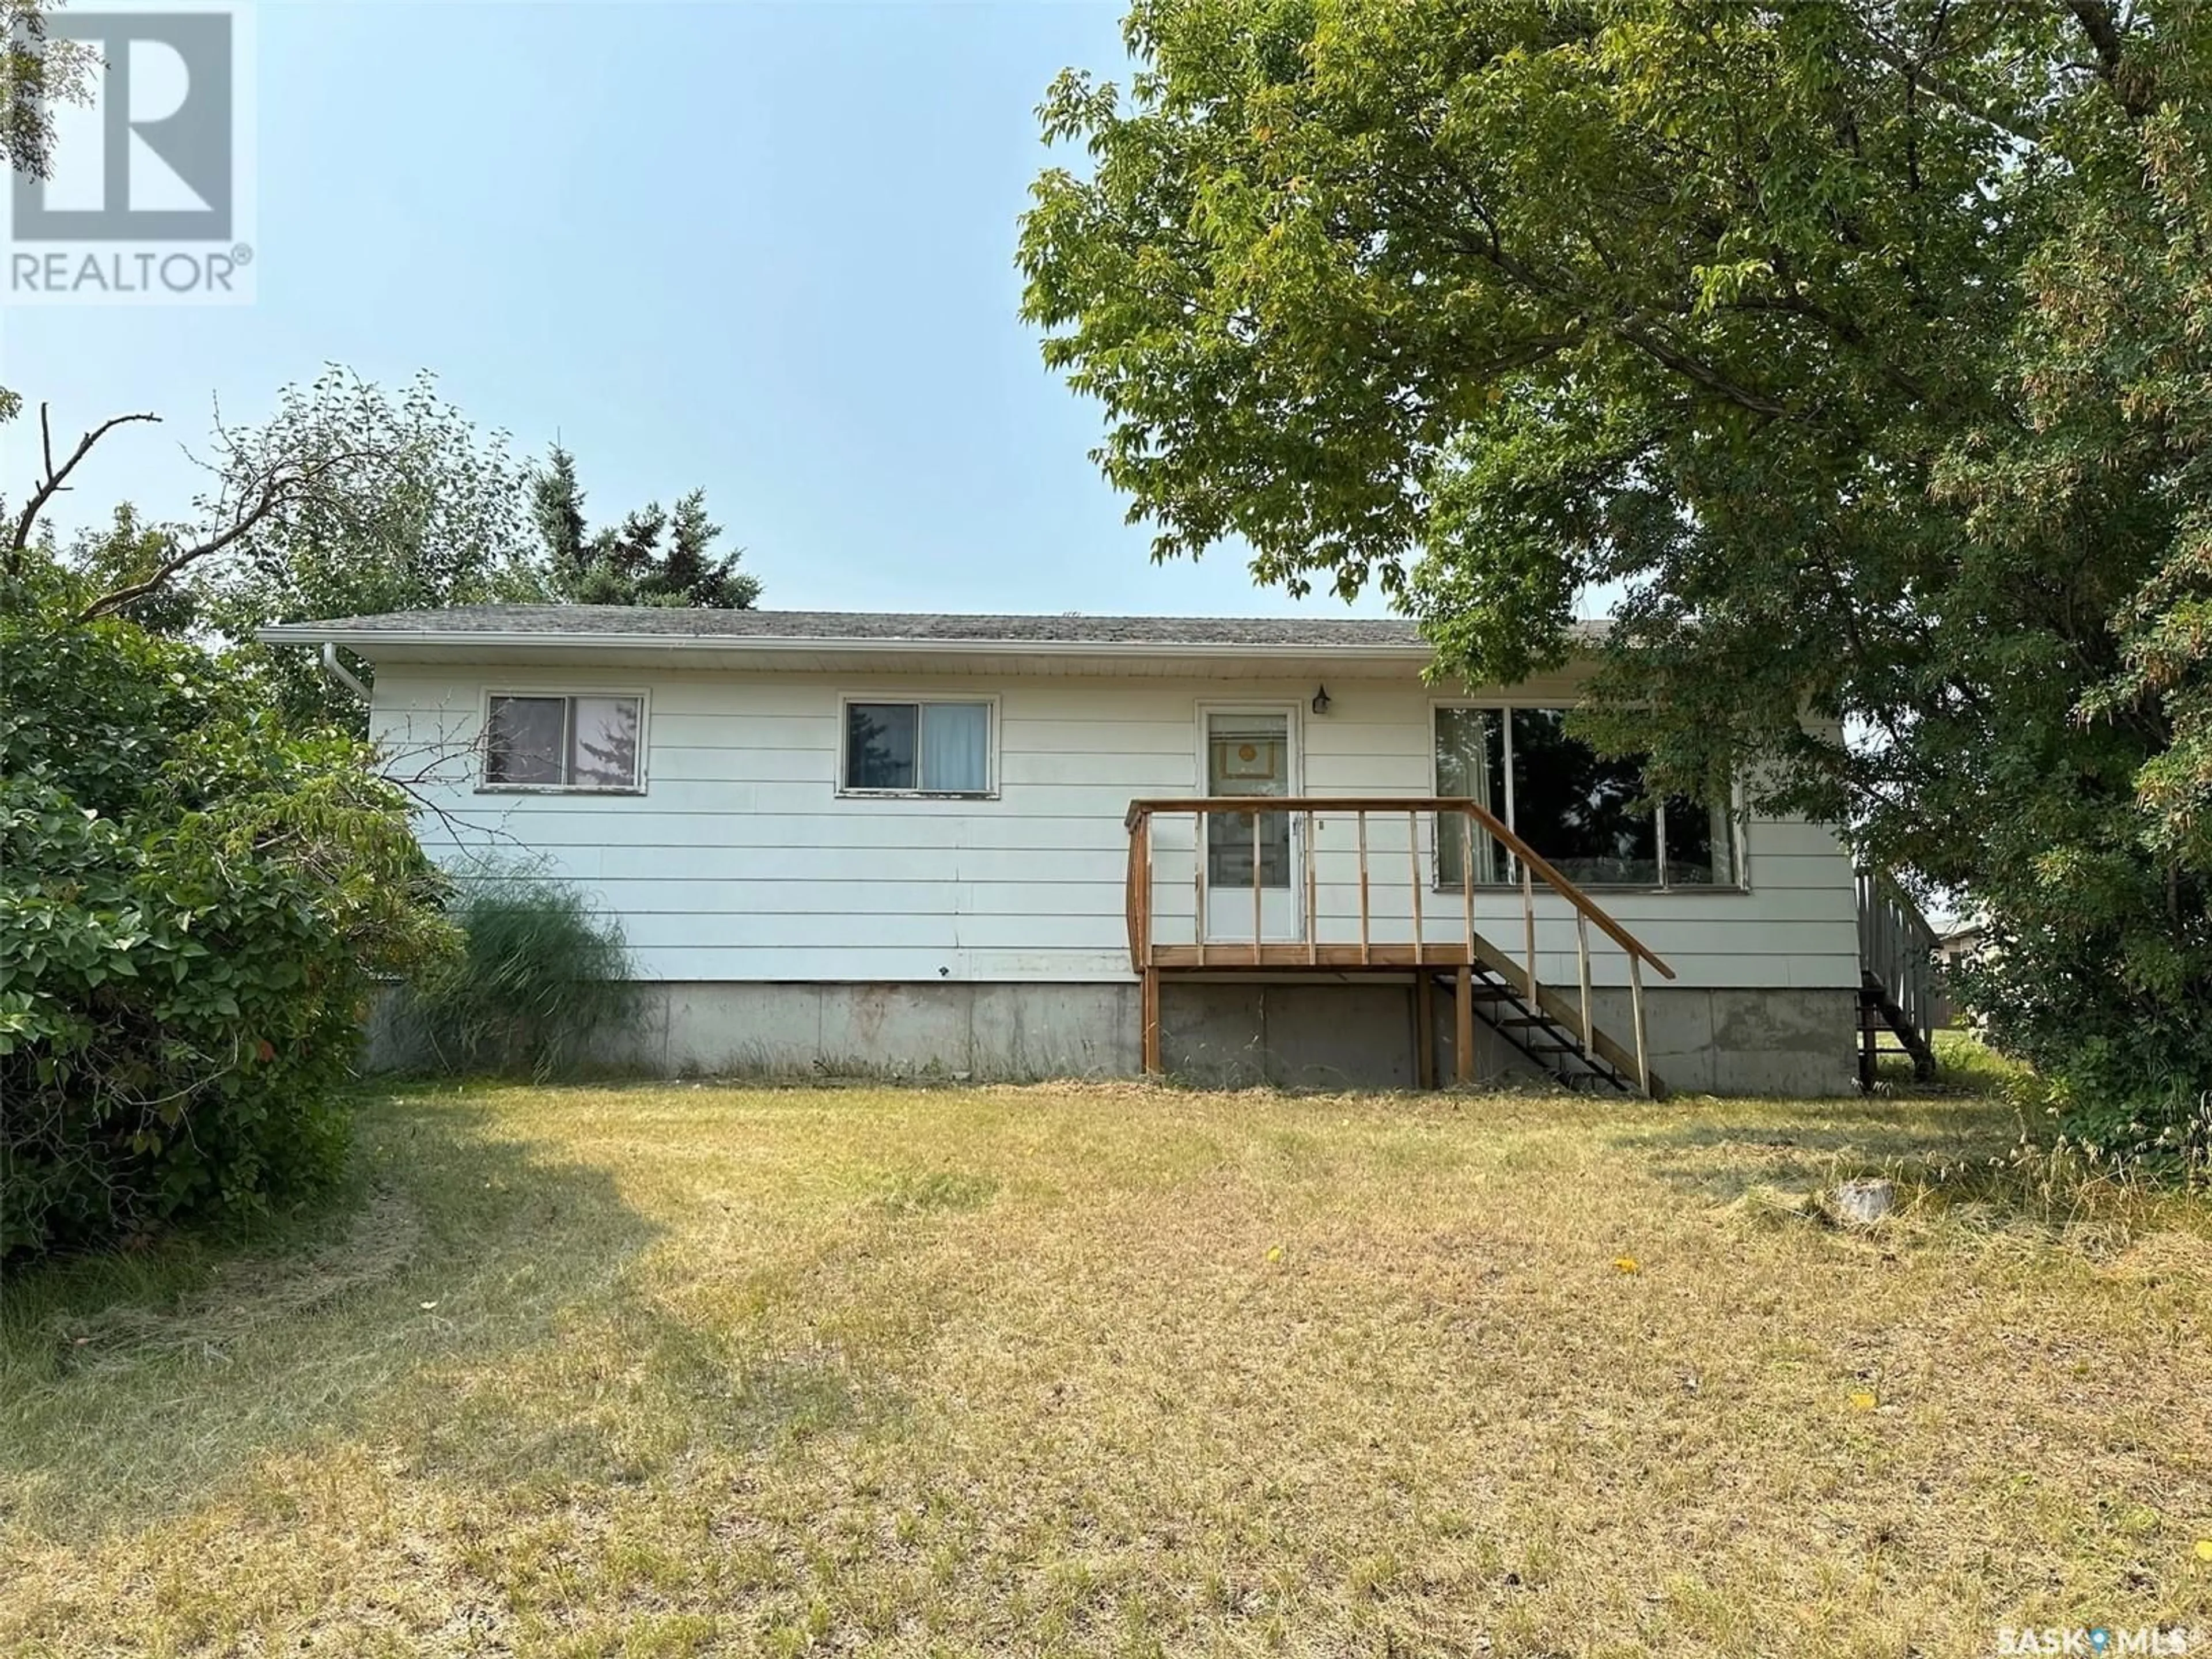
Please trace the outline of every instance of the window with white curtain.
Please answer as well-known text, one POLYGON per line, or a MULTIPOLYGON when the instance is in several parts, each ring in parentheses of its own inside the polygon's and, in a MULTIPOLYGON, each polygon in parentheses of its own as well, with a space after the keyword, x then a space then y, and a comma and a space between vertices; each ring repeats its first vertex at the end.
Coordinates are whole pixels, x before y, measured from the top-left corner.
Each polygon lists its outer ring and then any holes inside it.
POLYGON ((868 701, 854 699, 845 702, 842 787, 846 793, 970 796, 987 796, 994 793, 992 704, 987 701, 923 700, 868 701))
POLYGON ((635 695, 562 695, 493 693, 489 699, 483 751, 483 785, 492 789, 564 789, 635 793, 642 789, 643 698, 635 695))
MULTIPOLYGON (((1438 707, 1434 714, 1436 785, 1441 795, 1472 799, 1500 819, 1560 872, 1580 885, 1677 889, 1741 885, 1734 804, 1675 797, 1646 804, 1639 761, 1603 757, 1565 732, 1567 711, 1559 708, 1515 707, 1438 707)), ((1465 815, 1440 812, 1437 839, 1438 884, 1455 888, 1464 880, 1468 851, 1465 815)), ((1477 884, 1519 882, 1521 871, 1510 851, 1478 825, 1474 836, 1472 878, 1477 884)))

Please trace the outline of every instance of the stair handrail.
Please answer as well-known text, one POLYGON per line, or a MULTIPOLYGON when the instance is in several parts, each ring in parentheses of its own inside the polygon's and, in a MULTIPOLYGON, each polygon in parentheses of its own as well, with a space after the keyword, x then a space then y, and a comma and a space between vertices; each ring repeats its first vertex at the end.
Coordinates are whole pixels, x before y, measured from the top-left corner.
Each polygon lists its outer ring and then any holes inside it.
MULTIPOLYGON (((1431 796, 1285 796, 1280 797, 1215 796, 1182 798, 1142 798, 1131 800, 1124 826, 1132 836, 1154 815, 1273 812, 1384 812, 1460 813, 1475 819, 1521 860, 1524 868, 1543 881, 1633 958, 1645 962, 1668 981, 1677 977, 1672 967, 1545 859, 1484 805, 1470 798, 1431 796)), ((1141 942, 1134 936, 1135 907, 1132 906, 1132 953, 1139 954, 1141 942)), ((1130 877, 1136 878, 1133 858, 1130 877)))
POLYGON ((1927 1042, 1931 1037, 1936 931, 1888 869, 1862 866, 1855 871, 1862 968, 1881 981, 1890 1000, 1927 1042))

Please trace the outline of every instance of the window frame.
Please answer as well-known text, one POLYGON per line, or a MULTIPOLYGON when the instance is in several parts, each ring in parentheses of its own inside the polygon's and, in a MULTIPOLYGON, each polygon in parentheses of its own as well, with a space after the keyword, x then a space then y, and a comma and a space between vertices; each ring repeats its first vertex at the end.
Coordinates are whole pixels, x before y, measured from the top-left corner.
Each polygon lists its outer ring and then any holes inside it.
MULTIPOLYGON (((1724 882, 1674 884, 1668 883, 1664 798, 1654 802, 1655 856, 1661 877, 1657 883, 1577 883, 1584 891, 1665 895, 1742 895, 1752 891, 1745 795, 1740 778, 1731 784, 1727 811, 1733 878, 1724 882)), ((1573 703, 1555 699, 1524 697, 1432 698, 1428 702, 1427 723, 1430 739, 1430 785, 1431 795, 1441 796, 1437 737, 1437 712, 1441 709, 1474 709, 1501 714, 1501 746, 1505 799, 1502 807, 1493 802, 1492 811, 1517 834, 1511 713, 1516 708, 1540 710, 1571 709, 1573 703)), ((1462 890, 1462 882, 1448 879, 1443 866, 1444 846, 1440 827, 1432 823, 1430 857, 1434 891, 1455 894, 1462 890)), ((1474 883, 1477 891, 1500 891, 1519 886, 1518 879, 1474 883)))
POLYGON ((591 687, 497 684, 484 686, 480 702, 480 717, 477 743, 477 775, 475 793, 640 797, 647 794, 652 712, 649 692, 644 687, 591 687), (639 741, 634 779, 628 786, 572 782, 538 784, 493 781, 488 775, 492 708, 496 699, 561 699, 564 704, 562 759, 566 769, 574 733, 574 702, 580 697, 630 698, 639 705, 639 741))
POLYGON ((839 693, 836 733, 836 797, 862 799, 977 801, 1001 799, 1000 756, 1002 735, 1000 698, 996 693, 955 693, 885 689, 882 690, 845 690, 839 693), (986 788, 981 791, 939 790, 920 787, 902 789, 872 788, 854 786, 848 781, 850 725, 848 709, 854 704, 910 704, 916 708, 916 772, 919 780, 921 706, 930 704, 982 705, 987 710, 986 788))

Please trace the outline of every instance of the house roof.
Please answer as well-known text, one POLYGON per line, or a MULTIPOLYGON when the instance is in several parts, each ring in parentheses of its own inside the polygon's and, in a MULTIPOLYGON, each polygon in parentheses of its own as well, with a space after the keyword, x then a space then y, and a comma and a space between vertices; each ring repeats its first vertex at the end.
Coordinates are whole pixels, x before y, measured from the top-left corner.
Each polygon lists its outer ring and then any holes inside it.
MULTIPOLYGON (((1336 616, 1237 617, 864 612, 565 605, 483 605, 408 611, 270 625, 258 636, 269 644, 342 646, 373 661, 547 663, 588 661, 605 665, 742 666, 801 672, 1194 675, 1238 678, 1313 672, 1383 678, 1418 675, 1432 659, 1432 650, 1408 620, 1336 616)), ((1577 625, 1585 641, 1595 637, 1596 624, 1577 625)))
POLYGON ((1072 645, 1380 647, 1425 650, 1413 623, 1401 619, 1346 617, 1227 617, 720 610, 668 607, 556 605, 485 605, 415 610, 275 625, 262 633, 271 642, 317 643, 337 637, 455 636, 599 637, 669 641, 772 640, 881 643, 938 642, 1072 645))

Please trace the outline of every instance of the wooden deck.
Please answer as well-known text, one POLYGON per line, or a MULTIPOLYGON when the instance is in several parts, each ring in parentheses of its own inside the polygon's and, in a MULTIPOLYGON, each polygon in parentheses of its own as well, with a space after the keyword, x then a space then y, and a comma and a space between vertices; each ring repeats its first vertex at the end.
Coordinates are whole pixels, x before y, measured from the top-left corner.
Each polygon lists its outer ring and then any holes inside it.
POLYGON ((1224 943, 1156 945, 1151 950, 1151 966, 1160 970, 1188 969, 1286 971, 1318 969, 1331 972, 1371 970, 1402 974, 1424 967, 1440 969, 1468 963, 1473 959, 1464 944, 1322 944, 1310 942, 1224 943))
MULTIPOLYGON (((1419 1030, 1427 1032, 1437 984, 1446 982, 1454 1002, 1454 1049, 1459 1081, 1470 1081, 1477 1007, 1493 1032, 1540 1066, 1570 1084, 1594 1081, 1651 1096, 1663 1091, 1650 1069, 1642 970, 1647 965, 1670 980, 1673 969, 1480 803, 1462 797, 1221 797, 1133 801, 1126 819, 1129 839, 1127 915, 1132 964, 1141 978, 1142 1054, 1148 1074, 1161 1071, 1160 982, 1164 975, 1201 974, 1413 974, 1419 1030), (1250 936, 1241 939, 1211 937, 1204 824, 1218 818, 1251 819, 1250 936), (1154 821, 1175 815, 1193 819, 1194 941, 1165 943, 1156 937, 1154 821), (1315 829, 1327 816, 1353 819, 1357 860, 1356 938, 1321 939, 1315 829), (1302 904, 1295 907, 1301 939, 1267 939, 1267 893, 1285 891, 1284 880, 1263 886, 1261 820, 1286 815, 1303 824, 1302 904), (1477 930, 1474 865, 1478 837, 1487 837, 1517 873, 1522 923, 1518 960, 1477 930), (1378 941, 1370 862, 1370 815, 1398 820, 1406 837, 1407 914, 1380 930, 1410 937, 1378 941), (1539 885, 1566 899, 1575 919, 1578 970, 1574 999, 1539 980, 1534 893, 1539 885), (1633 1045, 1620 1042, 1595 1025, 1591 969, 1593 936, 1619 950, 1627 963, 1634 1030, 1633 1045), (1438 892, 1422 914, 1431 877, 1423 854, 1422 824, 1457 817, 1463 830, 1461 890, 1438 892), (1448 917, 1459 922, 1456 940, 1432 937, 1448 917)), ((1426 1038, 1417 1044, 1417 1073, 1425 1087, 1435 1081, 1426 1038)), ((1245 890, 1238 887, 1232 900, 1241 910, 1245 890)))

